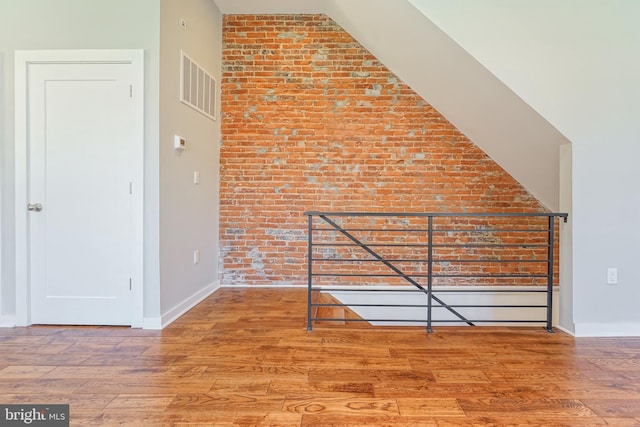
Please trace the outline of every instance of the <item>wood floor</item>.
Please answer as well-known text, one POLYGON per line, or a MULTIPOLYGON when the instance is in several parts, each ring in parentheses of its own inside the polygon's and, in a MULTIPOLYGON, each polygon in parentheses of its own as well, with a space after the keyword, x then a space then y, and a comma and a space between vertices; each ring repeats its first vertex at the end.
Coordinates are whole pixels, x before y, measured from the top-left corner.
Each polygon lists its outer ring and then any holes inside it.
POLYGON ((0 329, 0 403, 70 403, 71 425, 180 426, 525 426, 640 426, 640 339, 575 339, 561 332, 550 334, 541 329, 469 327, 439 327, 430 336, 421 328, 358 328, 349 324, 331 326, 319 325, 307 333, 305 326, 305 291, 296 289, 222 289, 163 331, 100 327, 38 327, 0 329))

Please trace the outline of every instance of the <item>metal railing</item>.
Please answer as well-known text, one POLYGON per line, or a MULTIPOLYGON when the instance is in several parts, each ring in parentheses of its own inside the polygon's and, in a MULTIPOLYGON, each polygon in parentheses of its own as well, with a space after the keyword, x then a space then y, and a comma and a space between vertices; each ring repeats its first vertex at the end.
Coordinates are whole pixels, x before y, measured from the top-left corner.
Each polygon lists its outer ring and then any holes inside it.
POLYGON ((544 323, 547 331, 552 332, 553 287, 557 279, 557 249, 556 217, 567 222, 567 213, 425 213, 305 212, 308 218, 308 284, 307 329, 312 330, 314 321, 344 321, 344 318, 322 317, 315 314, 322 307, 345 307, 352 309, 373 307, 400 310, 404 308, 425 309, 426 317, 410 319, 384 318, 356 318, 349 321, 426 323, 427 331, 432 332, 433 323, 462 323, 473 326, 479 323, 544 323), (366 303, 316 302, 313 297, 320 292, 340 292, 346 289, 350 292, 415 292, 427 298, 425 303, 366 303), (547 294, 545 303, 527 304, 447 304, 443 299, 457 293, 478 294, 487 292, 547 294), (469 319, 463 312, 469 309, 502 309, 544 309, 544 318, 528 319, 469 319), (433 311, 439 308, 447 312, 449 319, 434 318, 433 311), (409 284, 409 290, 399 286, 409 284))

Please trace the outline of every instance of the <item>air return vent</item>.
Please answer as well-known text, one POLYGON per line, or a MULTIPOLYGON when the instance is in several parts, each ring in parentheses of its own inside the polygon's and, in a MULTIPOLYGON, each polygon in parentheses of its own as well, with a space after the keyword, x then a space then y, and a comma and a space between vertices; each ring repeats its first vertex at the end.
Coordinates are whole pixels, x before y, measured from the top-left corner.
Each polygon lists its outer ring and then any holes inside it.
POLYGON ((216 89, 216 80, 182 51, 181 52, 181 81, 180 100, 187 105, 211 119, 215 121, 216 89))

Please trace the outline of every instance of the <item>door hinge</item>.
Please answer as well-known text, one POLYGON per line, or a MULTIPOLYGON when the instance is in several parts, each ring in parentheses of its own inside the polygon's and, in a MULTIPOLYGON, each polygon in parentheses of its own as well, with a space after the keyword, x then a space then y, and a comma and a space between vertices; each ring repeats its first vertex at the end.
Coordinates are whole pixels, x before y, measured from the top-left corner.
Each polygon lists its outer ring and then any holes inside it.
POLYGON ((130 182, 130 186, 129 191, 130 189, 130 195, 132 195, 133 188, 132 187, 132 182, 130 182))
POLYGON ((131 84, 130 86, 130 98, 134 97, 133 96, 133 88, 131 84))
POLYGON ((129 282, 129 288, 131 292, 132 289, 132 280, 130 277, 129 282))

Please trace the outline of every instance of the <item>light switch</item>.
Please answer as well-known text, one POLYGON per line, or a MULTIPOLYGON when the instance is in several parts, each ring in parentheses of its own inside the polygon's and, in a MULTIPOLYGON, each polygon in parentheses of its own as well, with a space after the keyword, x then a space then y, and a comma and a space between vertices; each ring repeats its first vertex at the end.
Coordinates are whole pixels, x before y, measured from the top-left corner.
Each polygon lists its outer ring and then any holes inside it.
POLYGON ((607 283, 613 285, 618 283, 618 273, 617 268, 608 268, 607 271, 607 283))
POLYGON ((196 184, 196 185, 200 183, 199 171, 194 171, 193 176, 194 184, 196 184))

